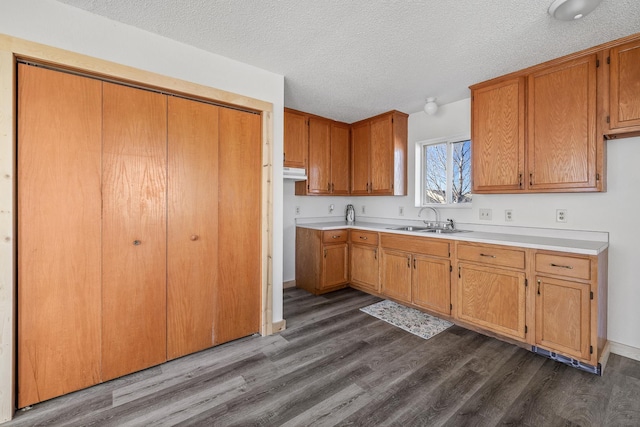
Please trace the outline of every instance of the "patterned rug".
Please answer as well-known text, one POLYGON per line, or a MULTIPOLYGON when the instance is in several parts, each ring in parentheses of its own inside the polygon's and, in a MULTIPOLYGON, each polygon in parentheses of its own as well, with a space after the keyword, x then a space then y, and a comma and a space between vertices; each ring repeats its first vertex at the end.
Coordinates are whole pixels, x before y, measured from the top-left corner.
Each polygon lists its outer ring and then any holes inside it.
POLYGON ((385 300, 360 309, 360 310, 370 315, 418 336, 425 339, 429 339, 453 325, 453 323, 435 317, 412 308, 407 307, 389 300, 385 300))

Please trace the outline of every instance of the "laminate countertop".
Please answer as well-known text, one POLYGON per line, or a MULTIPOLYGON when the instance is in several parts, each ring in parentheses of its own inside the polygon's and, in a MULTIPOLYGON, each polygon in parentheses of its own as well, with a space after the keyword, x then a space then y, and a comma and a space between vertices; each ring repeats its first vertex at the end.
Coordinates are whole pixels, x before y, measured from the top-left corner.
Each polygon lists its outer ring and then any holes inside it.
MULTIPOLYGON (((358 221, 348 225, 346 221, 322 222, 299 223, 295 226, 319 230, 352 229, 417 236, 429 238, 511 246, 545 250, 588 255, 597 255, 608 248, 608 241, 586 240, 574 238, 544 236, 542 232, 536 236, 535 228, 526 234, 515 234, 500 232, 470 230, 465 232, 440 234, 436 233, 427 233, 419 231, 411 231, 395 230, 391 228, 400 227, 406 224, 381 223, 358 221)), ((571 234, 571 231, 560 230, 557 234, 571 234)), ((556 231, 545 229, 547 233, 556 231)), ((467 230, 462 225, 460 229, 467 230)))

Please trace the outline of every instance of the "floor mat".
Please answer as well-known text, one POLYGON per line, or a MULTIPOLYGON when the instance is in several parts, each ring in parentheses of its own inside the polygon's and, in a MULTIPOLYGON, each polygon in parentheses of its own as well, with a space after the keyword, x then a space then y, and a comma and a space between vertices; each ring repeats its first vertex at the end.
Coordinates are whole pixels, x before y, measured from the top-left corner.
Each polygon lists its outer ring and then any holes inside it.
POLYGON ((435 317, 412 308, 407 307, 389 300, 385 300, 359 309, 368 314, 402 329, 420 337, 425 339, 429 339, 453 325, 453 323, 435 317))

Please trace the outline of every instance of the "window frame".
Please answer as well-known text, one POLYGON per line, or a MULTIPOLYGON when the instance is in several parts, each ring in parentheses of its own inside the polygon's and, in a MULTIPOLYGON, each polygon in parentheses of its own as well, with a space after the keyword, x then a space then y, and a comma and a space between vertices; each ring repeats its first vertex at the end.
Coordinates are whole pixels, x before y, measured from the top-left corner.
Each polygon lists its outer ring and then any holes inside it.
MULTIPOLYGON (((468 203, 451 203, 453 183, 452 184, 453 165, 452 144, 467 141, 471 143, 471 150, 473 150, 470 133, 465 133, 419 141, 415 142, 415 184, 414 195, 415 207, 425 207, 423 206, 450 208, 472 208, 473 200, 468 203), (423 152, 425 146, 440 144, 446 143, 447 151, 447 163, 446 167, 447 175, 446 191, 447 199, 447 203, 424 203, 423 198, 424 190, 424 178, 425 166, 423 163, 423 152)), ((472 164, 470 164, 470 183, 472 189, 472 164)))

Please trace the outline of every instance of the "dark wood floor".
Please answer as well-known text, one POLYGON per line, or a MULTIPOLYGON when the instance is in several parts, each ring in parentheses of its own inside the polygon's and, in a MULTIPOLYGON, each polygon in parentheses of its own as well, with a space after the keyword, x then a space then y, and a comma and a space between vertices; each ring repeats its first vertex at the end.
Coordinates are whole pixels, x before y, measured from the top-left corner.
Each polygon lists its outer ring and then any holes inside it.
POLYGON ((612 354, 604 376, 598 377, 544 358, 509 344, 454 326, 429 340, 424 340, 363 313, 357 309, 380 300, 350 288, 318 297, 297 289, 285 290, 284 309, 288 330, 269 337, 249 337, 75 393, 35 405, 32 409, 19 412, 7 426, 63 425, 90 426, 202 425, 311 426, 351 425, 356 426, 430 426, 434 425, 463 426, 521 425, 532 426, 640 426, 640 362, 612 354))

